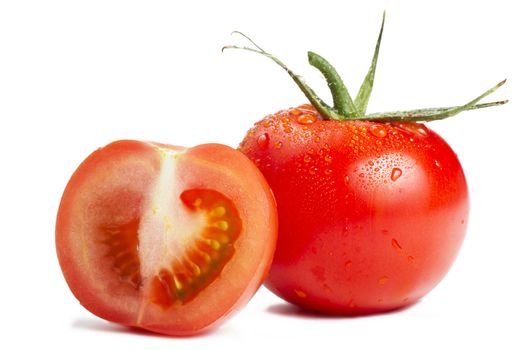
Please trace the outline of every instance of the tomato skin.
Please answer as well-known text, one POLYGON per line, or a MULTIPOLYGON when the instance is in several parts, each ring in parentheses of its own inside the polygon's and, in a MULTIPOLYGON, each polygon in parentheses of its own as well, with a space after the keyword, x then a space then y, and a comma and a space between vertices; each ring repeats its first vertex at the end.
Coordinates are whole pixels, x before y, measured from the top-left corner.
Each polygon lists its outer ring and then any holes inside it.
POLYGON ((271 269, 265 284, 270 290, 287 301, 308 309, 331 314, 364 314, 387 311, 412 304, 431 290, 444 276, 454 261, 465 235, 469 206, 467 185, 463 171, 456 155, 443 139, 423 125, 412 123, 377 123, 366 121, 324 121, 310 105, 304 105, 265 118, 255 124, 238 148, 255 162, 265 176, 275 195, 279 214, 279 233, 277 247, 271 269))
MULTIPOLYGON (((56 246, 59 262, 65 278, 72 292, 84 307, 96 315, 107 320, 164 334, 179 336, 191 335, 207 331, 219 325, 247 302, 261 285, 269 269, 276 243, 277 219, 274 198, 263 176, 248 158, 227 146, 216 144, 205 144, 190 148, 136 141, 125 140, 112 143, 94 152, 75 171, 64 192, 57 215, 56 232, 56 246), (178 204, 181 190, 195 189, 217 191, 233 202, 242 221, 242 229, 237 240, 233 244, 235 252, 225 265, 219 276, 207 284, 191 301, 166 308, 155 304, 151 296, 151 282, 154 277, 149 271, 166 266, 166 261, 172 261, 170 256, 164 260, 166 252, 173 248, 164 242, 152 247, 157 234, 156 230, 140 228, 137 250, 140 259, 141 287, 122 280, 115 271, 114 258, 108 257, 108 247, 99 231, 101 224, 127 222, 132 218, 143 219, 148 211, 157 210, 148 204, 162 180, 166 184, 177 183, 158 192, 161 199, 172 194, 178 204), (174 156, 171 174, 162 169, 165 158, 174 156)), ((178 233, 194 232, 190 220, 183 225, 175 221, 173 225, 182 225, 178 233)), ((184 207, 178 219, 189 215, 184 207)))

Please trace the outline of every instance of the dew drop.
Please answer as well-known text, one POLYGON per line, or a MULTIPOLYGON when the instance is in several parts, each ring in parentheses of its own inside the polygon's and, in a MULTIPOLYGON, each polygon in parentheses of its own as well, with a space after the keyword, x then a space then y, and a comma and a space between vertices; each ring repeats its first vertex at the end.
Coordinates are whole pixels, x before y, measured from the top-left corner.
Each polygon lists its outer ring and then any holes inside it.
POLYGON ((303 159, 304 163, 308 163, 312 161, 312 157, 309 155, 305 155, 303 159))
POLYGON ((305 292, 301 290, 296 289, 295 292, 296 295, 301 298, 306 298, 307 296, 305 292))
POLYGON ((301 114, 297 119, 298 123, 305 125, 314 123, 316 121, 316 117, 310 114, 301 114))
POLYGON ((396 167, 392 169, 391 178, 392 181, 396 181, 397 180, 401 177, 402 173, 402 170, 396 167))
POLYGON ((318 143, 320 141, 320 137, 318 136, 317 135, 314 139, 314 142, 318 143))
POLYGON ((381 276, 380 278, 379 276, 378 283, 382 285, 383 285, 387 283, 388 279, 388 277, 386 276, 381 276))
POLYGON ((318 171, 318 168, 314 166, 313 166, 309 169, 309 173, 313 175, 314 174, 318 171))
POLYGON ((375 136, 379 138, 382 138, 386 136, 387 135, 387 131, 385 129, 382 125, 372 125, 370 128, 370 132, 375 136))
POLYGON ((267 133, 264 133, 259 136, 257 140, 257 143, 260 148, 265 149, 268 147, 269 141, 269 137, 267 133))
POLYGON ((350 179, 349 175, 345 175, 344 180, 345 184, 346 184, 348 185, 350 181, 350 179))
POLYGON ((283 123, 284 124, 288 124, 290 121, 291 120, 287 117, 282 117, 281 120, 283 123))
POLYGON ((392 238, 391 243, 392 247, 397 251, 399 252, 403 249, 402 248, 399 243, 396 239, 392 238))
POLYGON ((324 158, 325 162, 327 163, 331 163, 332 159, 333 158, 329 155, 326 155, 324 158))
POLYGON ((333 172, 332 169, 325 169, 324 173, 325 175, 329 175, 333 172))
POLYGON ((292 131, 293 130, 289 127, 284 127, 283 131, 286 133, 291 133, 292 131))
POLYGON ((428 134, 428 129, 426 128, 427 127, 421 124, 418 124, 417 133, 423 136, 427 136, 428 134))
POLYGON ((275 144, 275 148, 277 149, 281 149, 283 145, 282 142, 278 142, 275 144))
POLYGON ((365 174, 364 173, 360 173, 359 176, 359 177, 364 178, 365 176, 365 174))
POLYGON ((291 114, 295 116, 302 114, 302 112, 298 109, 293 109, 290 111, 290 115, 291 114))

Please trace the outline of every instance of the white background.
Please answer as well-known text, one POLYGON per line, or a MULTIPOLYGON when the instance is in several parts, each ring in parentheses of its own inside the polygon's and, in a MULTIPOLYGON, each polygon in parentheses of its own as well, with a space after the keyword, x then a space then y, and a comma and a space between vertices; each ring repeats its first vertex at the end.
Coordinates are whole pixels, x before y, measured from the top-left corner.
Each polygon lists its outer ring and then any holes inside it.
POLYGON ((0 267, 0 347, 4 349, 67 347, 78 349, 122 348, 127 349, 283 348, 412 349, 480 348, 525 349, 525 259, 523 138, 525 134, 524 93, 523 17, 517 1, 480 2, 454 1, 377 2, 351 1, 184 1, 19 1, 0 2, 0 198, 1 210, 0 267), (461 159, 471 191, 471 214, 467 237, 455 265, 439 286, 415 306, 400 312, 369 317, 332 318, 303 314, 262 288, 247 306, 215 332, 197 337, 179 339, 132 332, 97 318, 81 307, 65 285, 54 249, 54 220, 62 191, 75 167, 93 150, 116 139, 131 138, 190 146, 205 142, 221 142, 235 147, 253 123, 269 113, 303 103, 305 99, 281 69, 265 58, 239 51, 220 52, 223 44, 242 43, 241 38, 229 36, 232 30, 242 30, 302 74, 325 98, 327 90, 318 72, 307 65, 306 50, 315 50, 330 60, 340 71, 353 95, 367 70, 379 28, 382 10, 387 9, 387 19, 370 112, 461 104, 506 77, 509 82, 489 100, 510 98, 506 106, 473 112, 429 125, 447 140, 461 159))

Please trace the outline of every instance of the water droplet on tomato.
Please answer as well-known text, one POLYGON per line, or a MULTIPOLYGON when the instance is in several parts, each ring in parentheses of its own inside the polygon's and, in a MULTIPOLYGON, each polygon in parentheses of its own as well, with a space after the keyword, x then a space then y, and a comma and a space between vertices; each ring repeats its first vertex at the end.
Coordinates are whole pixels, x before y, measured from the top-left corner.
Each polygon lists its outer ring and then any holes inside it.
POLYGON ((267 133, 264 133, 259 136, 257 140, 257 143, 260 148, 265 149, 268 147, 269 141, 269 137, 267 133))
POLYGON ((275 146, 276 149, 281 149, 283 145, 282 142, 281 143, 280 141, 276 143, 275 146))
POLYGON ((295 290, 296 295, 301 298, 306 298, 307 296, 305 292, 301 290, 295 290))
POLYGON ((324 173, 325 175, 329 175, 333 172, 332 169, 328 169, 330 168, 326 169, 325 169, 324 173))
POLYGON ((305 155, 303 159, 304 162, 307 163, 311 162, 312 158, 310 155, 305 155))
POLYGON ((345 269, 349 270, 350 268, 351 270, 352 265, 352 261, 349 260, 345 262, 345 269))
POLYGON ((295 116, 302 114, 302 112, 298 109, 293 109, 290 111, 290 115, 291 114, 295 116))
POLYGON ((345 175, 344 180, 345 184, 346 184, 348 185, 350 181, 350 179, 349 175, 345 175))
POLYGON ((416 124, 418 125, 417 132, 419 134, 423 136, 427 136, 428 134, 428 130, 426 126, 422 124, 416 124))
POLYGON ((372 125, 369 130, 370 130, 371 134, 379 138, 382 138, 386 136, 387 135, 387 131, 385 129, 382 125, 372 125))
POLYGON ((310 114, 301 114, 297 119, 298 123, 305 125, 314 123, 316 121, 316 117, 310 114))
POLYGON ((392 238, 391 243, 392 247, 397 251, 399 252, 403 249, 402 248, 399 243, 396 239, 392 238))
POLYGON ((378 283, 382 285, 386 284, 388 280, 388 277, 386 276, 382 276, 378 278, 378 283))
POLYGON ((317 135, 314 139, 314 142, 318 143, 320 141, 320 137, 318 136, 317 135))
POLYGON ((401 177, 402 173, 402 170, 396 167, 392 169, 391 178, 392 181, 396 181, 397 180, 401 177))
POLYGON ((314 174, 318 171, 318 168, 314 166, 313 166, 309 169, 309 173, 313 175, 314 174))
POLYGON ((324 158, 325 162, 327 163, 331 163, 332 159, 332 156, 328 155, 327 154, 324 158))

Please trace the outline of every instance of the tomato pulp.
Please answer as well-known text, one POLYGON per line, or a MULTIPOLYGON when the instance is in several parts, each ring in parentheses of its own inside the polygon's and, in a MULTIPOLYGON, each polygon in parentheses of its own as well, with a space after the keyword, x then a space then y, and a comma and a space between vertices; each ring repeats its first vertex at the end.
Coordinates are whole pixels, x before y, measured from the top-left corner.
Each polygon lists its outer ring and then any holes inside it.
POLYGON ((469 206, 466 180, 457 156, 442 138, 421 123, 385 123, 351 120, 324 120, 312 106, 304 105, 271 115, 255 124, 240 145, 240 150, 253 160, 265 176, 275 195, 279 214, 279 236, 274 260, 265 285, 283 299, 307 309, 336 314, 363 314, 391 310, 412 304, 432 289, 443 278, 456 256, 465 235, 469 206))
POLYGON ((110 321, 172 335, 187 335, 201 332, 217 324, 246 302, 255 292, 262 282, 268 270, 275 247, 277 224, 276 210, 273 196, 263 176, 249 160, 239 152, 223 145, 209 144, 188 148, 136 141, 117 141, 94 152, 82 163, 73 175, 64 192, 58 213, 56 229, 56 244, 59 261, 69 287, 83 306, 96 315, 110 321))

